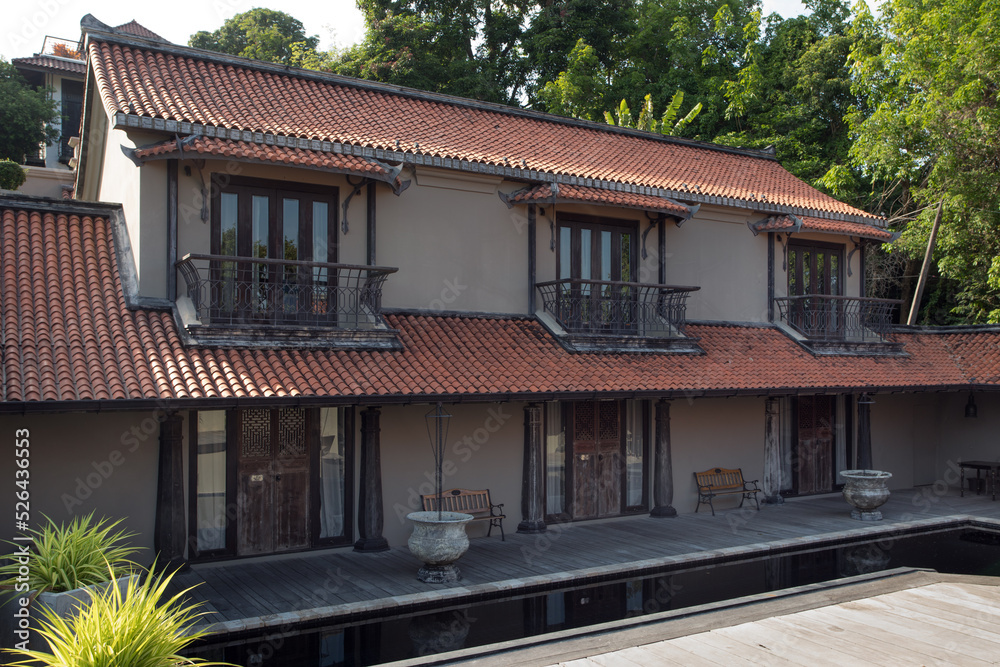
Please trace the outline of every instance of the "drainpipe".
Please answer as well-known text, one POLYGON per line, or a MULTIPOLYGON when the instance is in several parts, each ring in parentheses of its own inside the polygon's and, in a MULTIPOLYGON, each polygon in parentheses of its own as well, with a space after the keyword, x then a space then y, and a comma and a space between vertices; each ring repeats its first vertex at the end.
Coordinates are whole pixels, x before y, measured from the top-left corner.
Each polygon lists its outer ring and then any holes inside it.
POLYGON ((366 214, 367 252, 366 256, 368 265, 373 266, 376 264, 376 181, 369 181, 367 188, 367 210, 366 214))
POLYGON ((169 159, 167 165, 168 190, 167 195, 167 220, 168 224, 167 233, 168 260, 167 265, 167 298, 172 302, 176 301, 177 295, 177 271, 176 266, 178 250, 178 161, 174 159, 169 159))

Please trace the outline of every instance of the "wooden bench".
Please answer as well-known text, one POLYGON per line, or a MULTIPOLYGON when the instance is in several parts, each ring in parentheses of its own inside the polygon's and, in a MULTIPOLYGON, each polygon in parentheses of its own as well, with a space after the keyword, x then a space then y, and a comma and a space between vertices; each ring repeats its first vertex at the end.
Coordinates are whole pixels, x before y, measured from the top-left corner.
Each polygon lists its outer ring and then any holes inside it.
POLYGON ((720 495, 741 494, 740 508, 746 499, 754 499, 759 512, 759 502, 756 495, 761 491, 758 487, 758 480, 744 481, 742 469, 732 469, 715 468, 700 472, 694 472, 699 494, 696 514, 702 503, 708 503, 714 516, 714 510, 713 499, 720 495))
MULTIPOLYGON (((441 510, 469 514, 474 516, 474 521, 490 521, 487 536, 490 536, 493 526, 500 529, 502 541, 505 541, 502 520, 507 517, 502 512, 503 504, 491 504, 489 490, 450 489, 442 492, 441 503, 441 510)), ((438 511, 438 498, 436 494, 421 495, 424 511, 438 511)))

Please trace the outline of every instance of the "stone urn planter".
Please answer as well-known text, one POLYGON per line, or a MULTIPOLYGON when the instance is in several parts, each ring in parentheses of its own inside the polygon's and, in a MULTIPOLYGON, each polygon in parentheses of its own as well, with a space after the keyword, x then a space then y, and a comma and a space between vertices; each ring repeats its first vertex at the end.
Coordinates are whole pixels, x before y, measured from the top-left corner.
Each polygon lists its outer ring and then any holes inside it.
POLYGON ((461 578, 459 569, 454 563, 468 550, 469 542, 465 525, 475 517, 468 514, 454 512, 420 511, 411 513, 407 517, 414 525, 413 531, 408 541, 408 546, 411 553, 424 562, 424 566, 419 569, 417 577, 420 581, 427 583, 455 583, 461 578))
POLYGON ((81 607, 89 605, 96 594, 103 593, 110 585, 116 585, 123 598, 128 588, 129 583, 133 575, 118 578, 114 582, 108 581, 63 592, 41 592, 35 599, 36 604, 46 607, 52 611, 61 618, 68 619, 76 615, 76 611, 81 607))
POLYGON ((887 482, 892 476, 890 472, 871 470, 846 470, 839 473, 846 481, 843 491, 844 497, 853 508, 851 514, 852 518, 863 521, 881 520, 883 517, 881 511, 877 509, 888 500, 890 493, 887 487, 887 482))

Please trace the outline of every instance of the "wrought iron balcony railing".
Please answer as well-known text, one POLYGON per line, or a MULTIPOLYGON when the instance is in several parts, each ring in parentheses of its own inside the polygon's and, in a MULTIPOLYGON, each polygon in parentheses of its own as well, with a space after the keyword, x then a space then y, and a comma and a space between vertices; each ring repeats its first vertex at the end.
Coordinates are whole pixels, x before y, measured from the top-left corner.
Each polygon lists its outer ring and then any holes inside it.
POLYGON ((202 326, 228 327, 261 325, 303 327, 321 327, 348 330, 372 329, 382 325, 381 298, 383 282, 396 268, 275 259, 213 255, 187 254, 176 264, 186 283, 188 296, 192 301, 202 326))
POLYGON ((690 293, 701 288, 640 283, 571 279, 542 282, 536 285, 542 298, 543 310, 555 318, 563 329, 570 334, 593 334, 658 338, 684 338, 686 302, 690 293))
POLYGON ((868 343, 889 343, 893 321, 893 310, 901 301, 884 299, 811 294, 773 299, 779 308, 780 318, 796 331, 811 340, 868 343))

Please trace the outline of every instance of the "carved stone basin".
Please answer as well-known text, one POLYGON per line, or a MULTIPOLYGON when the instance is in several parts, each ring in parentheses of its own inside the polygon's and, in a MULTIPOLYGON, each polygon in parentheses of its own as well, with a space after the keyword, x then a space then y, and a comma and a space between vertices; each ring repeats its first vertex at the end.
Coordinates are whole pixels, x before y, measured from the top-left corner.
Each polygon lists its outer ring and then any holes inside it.
POLYGON ((469 546, 465 525, 475 517, 468 514, 453 512, 422 511, 410 513, 407 517, 414 525, 413 532, 408 541, 409 550, 425 564, 418 571, 418 580, 428 583, 450 583, 458 581, 461 577, 459 569, 454 563, 465 553, 469 546))
POLYGON ((877 509, 888 500, 890 493, 887 487, 887 480, 893 476, 889 472, 873 470, 846 470, 839 473, 846 481, 843 491, 844 497, 853 508, 851 515, 854 519, 865 521, 881 520, 883 517, 881 511, 877 509))

